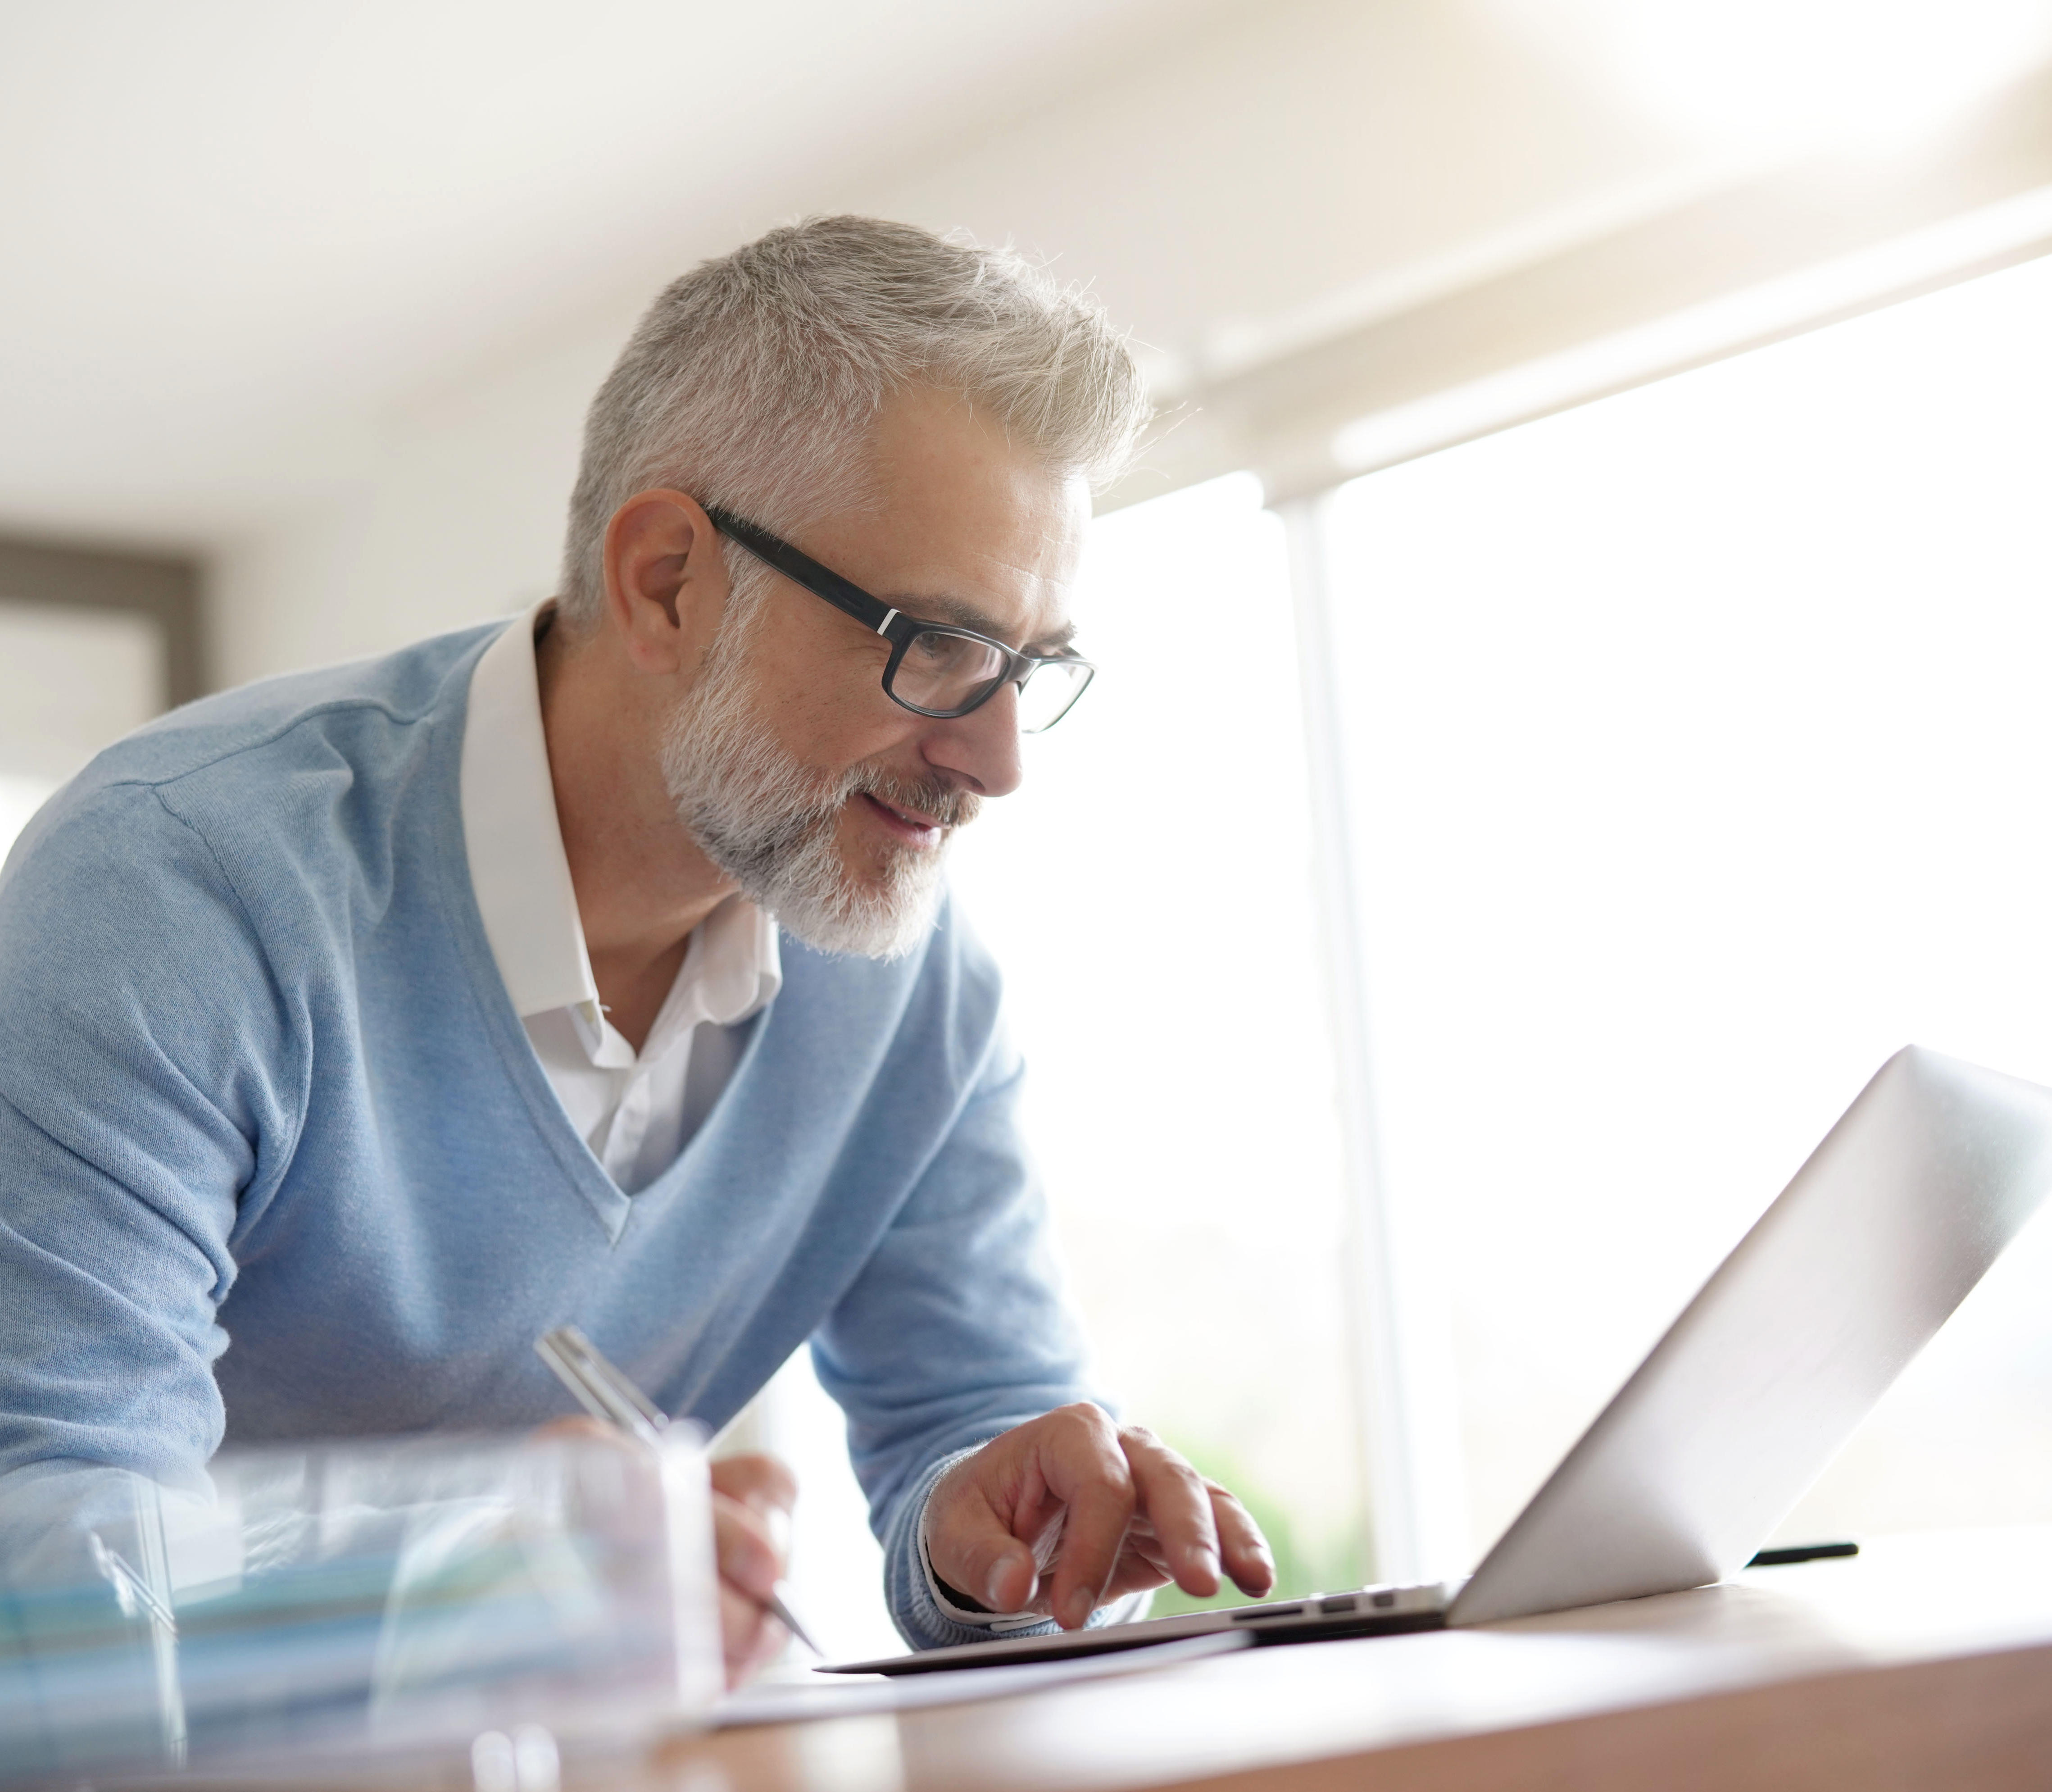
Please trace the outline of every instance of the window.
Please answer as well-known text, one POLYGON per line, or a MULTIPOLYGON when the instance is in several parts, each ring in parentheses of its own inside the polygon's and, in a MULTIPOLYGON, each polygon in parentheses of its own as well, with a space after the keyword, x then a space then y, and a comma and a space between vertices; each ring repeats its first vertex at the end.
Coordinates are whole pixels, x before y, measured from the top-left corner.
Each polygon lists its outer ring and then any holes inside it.
POLYGON ((161 625, 150 617, 131 612, 6 601, 0 593, 0 859, 41 803, 96 752, 157 714, 163 707, 163 649, 161 625))
MULTIPOLYGON (((2052 1083, 2052 261, 2022 267, 1354 482, 1324 511, 1385 1185, 1416 1244, 1400 1273, 1436 1294, 1477 1550, 1496 1534, 1889 1052, 1910 1040, 2052 1083)), ((1813 1536, 2052 1516, 2052 1230, 2041 1223, 2021 1240, 1788 1522, 1786 1535, 1813 1536)))

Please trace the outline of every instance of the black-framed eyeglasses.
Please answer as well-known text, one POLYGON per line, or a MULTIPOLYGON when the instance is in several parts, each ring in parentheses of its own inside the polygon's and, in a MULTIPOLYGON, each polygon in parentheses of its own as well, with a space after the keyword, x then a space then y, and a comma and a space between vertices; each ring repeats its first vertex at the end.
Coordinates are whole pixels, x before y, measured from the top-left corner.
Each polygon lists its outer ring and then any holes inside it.
POLYGON ((705 506, 706 514, 720 531, 758 559, 860 622, 890 643, 891 650, 883 675, 883 690, 894 702, 918 714, 936 718, 957 718, 977 710, 1008 682, 1018 686, 1018 725, 1022 733, 1043 732, 1067 713, 1091 682, 1095 668, 1072 653, 1039 656, 1020 653, 998 641, 964 628, 909 616, 877 598, 766 529, 716 507, 705 506))

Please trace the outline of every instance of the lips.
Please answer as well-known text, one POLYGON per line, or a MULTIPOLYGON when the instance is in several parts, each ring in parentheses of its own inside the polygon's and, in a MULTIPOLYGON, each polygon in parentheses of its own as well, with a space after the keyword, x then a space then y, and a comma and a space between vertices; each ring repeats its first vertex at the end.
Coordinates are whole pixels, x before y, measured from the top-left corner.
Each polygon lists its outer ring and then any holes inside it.
POLYGON ((876 804, 910 825, 927 828, 937 828, 945 825, 939 818, 899 802, 894 802, 873 793, 867 793, 876 804))
POLYGON ((906 806, 894 803, 872 793, 864 792, 856 800, 896 837, 909 845, 924 848, 938 843, 946 824, 933 817, 906 806))

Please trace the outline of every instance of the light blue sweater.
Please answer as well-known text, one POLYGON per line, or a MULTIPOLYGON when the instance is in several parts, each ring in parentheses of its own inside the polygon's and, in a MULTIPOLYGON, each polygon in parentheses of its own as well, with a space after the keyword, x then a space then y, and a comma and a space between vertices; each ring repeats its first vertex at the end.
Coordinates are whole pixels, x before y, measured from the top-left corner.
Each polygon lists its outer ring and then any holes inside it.
POLYGON ((950 909, 922 951, 893 964, 820 955, 786 940, 782 991, 756 1020, 719 1104, 671 1170, 631 1198, 612 1183, 563 1113, 500 982, 471 890, 460 817, 458 769, 469 674, 492 629, 435 639, 381 661, 268 682, 181 710, 104 754, 33 822, 0 875, 0 1470, 21 1477, 104 1464, 184 1480, 229 1443, 531 1425, 570 1408, 531 1346, 543 1328, 575 1321, 668 1410, 719 1427, 809 1338, 822 1382, 847 1411, 851 1453, 886 1552, 888 1601, 914 1645, 973 1640, 934 1606, 918 1566, 914 1531, 930 1482, 950 1454, 1090 1390, 1048 1257, 1043 1203, 1013 1123, 1020 1068, 1000 1029, 997 974, 950 909))

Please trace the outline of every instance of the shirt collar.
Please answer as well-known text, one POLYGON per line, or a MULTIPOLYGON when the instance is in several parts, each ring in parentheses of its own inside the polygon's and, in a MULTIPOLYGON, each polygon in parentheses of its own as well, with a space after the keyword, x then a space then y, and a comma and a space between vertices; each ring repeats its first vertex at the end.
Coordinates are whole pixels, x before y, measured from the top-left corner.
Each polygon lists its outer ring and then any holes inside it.
MULTIPOLYGON (((514 1008, 522 1018, 569 1007, 589 1027, 601 1024, 601 1009, 558 823, 542 719, 534 642, 537 627, 554 600, 546 600, 515 619, 487 649, 472 670, 459 777, 460 809, 472 882, 488 943, 514 1008)), ((773 919, 737 895, 719 905, 695 934, 679 980, 702 985, 700 1003, 707 1018, 729 1025, 753 1014, 774 997, 781 984, 778 933, 773 919)))

